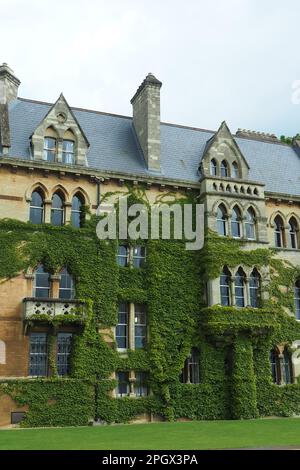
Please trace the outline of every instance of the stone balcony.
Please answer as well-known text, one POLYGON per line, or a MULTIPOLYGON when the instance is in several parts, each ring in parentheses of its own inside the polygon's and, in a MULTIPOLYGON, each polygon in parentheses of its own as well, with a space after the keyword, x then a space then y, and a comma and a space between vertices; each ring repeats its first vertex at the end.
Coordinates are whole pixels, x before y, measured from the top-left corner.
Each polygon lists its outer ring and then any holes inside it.
POLYGON ((40 320, 47 317, 50 319, 54 319, 56 317, 60 317, 67 316, 71 315, 75 317, 78 317, 78 321, 84 321, 86 314, 86 306, 84 302, 77 300, 51 299, 53 298, 38 299, 36 298, 27 298, 29 297, 23 299, 23 316, 24 320, 40 320))

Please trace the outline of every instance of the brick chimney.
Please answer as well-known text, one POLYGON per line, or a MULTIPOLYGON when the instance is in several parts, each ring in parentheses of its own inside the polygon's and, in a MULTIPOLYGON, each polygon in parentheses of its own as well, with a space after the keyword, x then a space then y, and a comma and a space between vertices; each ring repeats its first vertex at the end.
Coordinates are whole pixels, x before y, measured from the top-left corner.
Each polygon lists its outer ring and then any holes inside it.
POLYGON ((0 67, 0 104, 7 104, 11 101, 16 100, 18 92, 18 88, 21 82, 20 81, 6 63, 3 63, 0 67))
POLYGON ((160 89, 162 84, 153 74, 149 73, 140 86, 131 100, 131 103, 133 107, 133 123, 135 131, 147 165, 148 169, 154 171, 160 171, 160 89))

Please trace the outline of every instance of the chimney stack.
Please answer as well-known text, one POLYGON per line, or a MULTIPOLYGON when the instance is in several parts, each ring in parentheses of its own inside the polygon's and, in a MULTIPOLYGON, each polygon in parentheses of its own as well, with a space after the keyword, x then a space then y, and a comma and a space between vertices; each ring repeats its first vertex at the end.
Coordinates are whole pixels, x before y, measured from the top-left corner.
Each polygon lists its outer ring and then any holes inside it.
POLYGON ((0 67, 0 104, 7 104, 17 98, 18 88, 21 82, 20 81, 6 63, 3 63, 0 67))
POLYGON ((151 73, 149 73, 140 86, 131 100, 131 103, 133 107, 133 123, 135 131, 147 165, 148 169, 154 171, 160 171, 160 90, 162 83, 151 73))

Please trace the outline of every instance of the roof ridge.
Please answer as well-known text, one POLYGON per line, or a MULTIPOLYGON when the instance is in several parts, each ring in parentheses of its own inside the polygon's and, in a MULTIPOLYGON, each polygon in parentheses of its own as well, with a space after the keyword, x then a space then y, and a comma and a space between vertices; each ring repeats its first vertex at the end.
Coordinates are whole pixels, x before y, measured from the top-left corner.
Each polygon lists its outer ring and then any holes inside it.
MULTIPOLYGON (((86 112, 103 115, 107 115, 117 117, 128 119, 132 119, 133 118, 129 116, 106 112, 77 107, 71 106, 70 107, 71 109, 77 111, 81 111, 86 112)), ((36 100, 18 97, 17 100, 45 105, 49 106, 53 106, 55 104, 53 103, 36 100)))

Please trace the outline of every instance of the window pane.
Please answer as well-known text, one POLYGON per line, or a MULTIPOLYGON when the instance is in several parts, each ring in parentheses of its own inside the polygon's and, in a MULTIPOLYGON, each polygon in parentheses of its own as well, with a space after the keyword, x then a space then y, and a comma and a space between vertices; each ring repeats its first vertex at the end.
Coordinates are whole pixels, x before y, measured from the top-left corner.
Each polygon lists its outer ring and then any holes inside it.
POLYGON ((75 291, 73 278, 66 269, 65 269, 61 271, 60 275, 59 294, 59 298, 64 299, 74 299, 75 297, 75 291))
POLYGON ((48 298, 50 293, 50 275, 49 273, 45 271, 44 267, 41 264, 36 270, 34 276, 34 297, 39 298, 48 298))
POLYGON ((51 224, 55 226, 61 226, 63 225, 64 217, 64 211, 59 209, 52 209, 51 212, 51 224))
POLYGON ((146 255, 146 247, 141 246, 137 246, 133 248, 133 266, 137 268, 141 268, 144 264, 146 255))
POLYGON ((35 224, 39 224, 43 223, 43 209, 41 208, 35 208, 31 207, 30 210, 30 222, 31 222, 35 224))
POLYGON ((148 387, 148 374, 144 372, 136 372, 135 377, 136 375, 135 390, 136 397, 147 396, 149 392, 148 387))
POLYGON ((117 395, 120 397, 129 395, 129 373, 127 372, 119 372, 116 374, 117 384, 117 395))
POLYGON ((32 333, 30 336, 29 374, 31 376, 47 376, 47 337, 46 333, 32 333))
POLYGON ((119 245, 118 250, 117 258, 117 262, 119 266, 126 267, 128 264, 128 253, 129 249, 127 246, 123 245, 119 245))
POLYGON ((59 376, 64 376, 70 374, 70 363, 72 344, 72 333, 58 333, 57 338, 57 372, 59 376))
POLYGON ((43 206, 43 199, 40 193, 36 191, 35 190, 32 194, 31 199, 31 206, 38 207, 42 208, 43 206))
POLYGON ((118 324, 116 327, 116 339, 117 347, 121 349, 127 349, 128 347, 128 320, 129 314, 128 305, 123 303, 119 304, 118 324))

